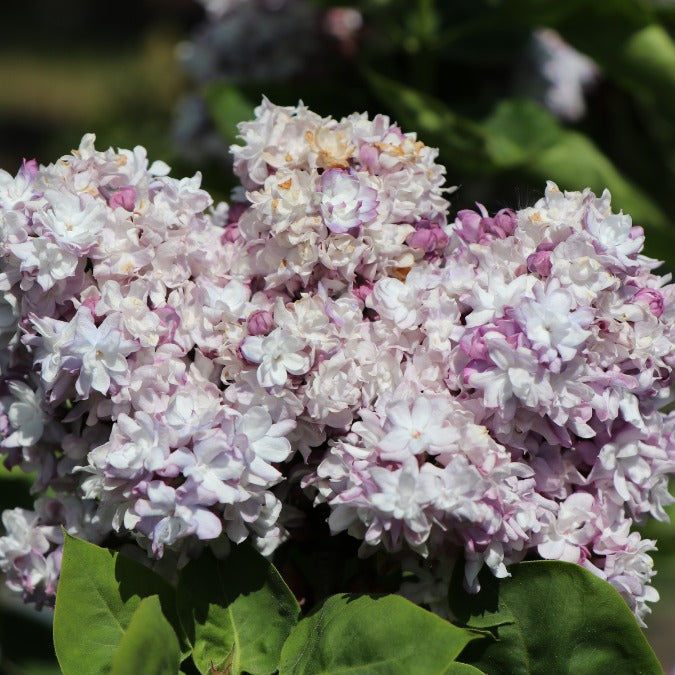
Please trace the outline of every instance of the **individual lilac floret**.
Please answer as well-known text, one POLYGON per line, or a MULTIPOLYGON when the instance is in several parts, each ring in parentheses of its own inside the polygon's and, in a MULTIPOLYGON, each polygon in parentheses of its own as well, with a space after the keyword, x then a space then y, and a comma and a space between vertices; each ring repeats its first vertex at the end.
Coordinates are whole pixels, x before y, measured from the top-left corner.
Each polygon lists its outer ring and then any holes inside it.
POLYGON ((321 213, 327 228, 332 232, 339 234, 357 230, 365 223, 370 222, 377 216, 377 190, 362 183, 357 175, 338 169, 329 169, 321 175, 321 190, 322 194, 321 213))
POLYGON ((310 357, 303 352, 305 345, 299 337, 285 334, 280 328, 265 337, 253 336, 248 337, 241 347, 241 351, 245 358, 253 363, 260 363, 257 373, 260 385, 264 387, 280 386, 285 383, 289 375, 301 375, 307 372, 310 366, 310 357))

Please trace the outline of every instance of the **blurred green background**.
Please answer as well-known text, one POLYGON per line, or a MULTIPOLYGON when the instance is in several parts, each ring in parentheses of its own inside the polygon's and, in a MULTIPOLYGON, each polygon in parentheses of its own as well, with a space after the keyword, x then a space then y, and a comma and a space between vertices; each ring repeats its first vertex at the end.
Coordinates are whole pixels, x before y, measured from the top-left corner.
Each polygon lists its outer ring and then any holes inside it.
MULTIPOLYGON (((0 167, 14 174, 24 156, 47 164, 77 145, 84 132, 96 132, 98 147, 146 145, 151 158, 164 158, 178 175, 203 171, 205 187, 225 199, 234 185, 225 148, 236 139, 236 123, 249 116, 263 93, 278 104, 295 104, 300 98, 316 112, 337 117, 355 111, 388 113, 429 145, 439 147, 450 185, 458 185, 452 208, 468 208, 478 199, 490 210, 529 205, 541 195, 547 178, 567 189, 610 187, 615 207, 625 209, 647 232, 648 252, 675 271, 675 2, 638 0, 363 0, 233 0, 221 2, 222 16, 207 18, 204 8, 191 0, 120 0, 110 4, 83 0, 28 0, 4 4, 0 33, 0 167), (575 60, 557 64, 563 96, 582 96, 582 111, 556 108, 550 97, 553 81, 546 64, 566 53, 560 44, 571 46, 587 56, 591 65, 582 87, 575 60)), ((58 673, 52 654, 48 610, 36 615, 5 590, 0 592, 0 673, 58 673)), ((663 598, 649 619, 648 637, 667 671, 675 668, 675 529, 668 524, 646 524, 646 534, 659 539, 656 585, 663 598)), ((2 508, 31 504, 25 477, 3 475, 0 502, 2 508)))

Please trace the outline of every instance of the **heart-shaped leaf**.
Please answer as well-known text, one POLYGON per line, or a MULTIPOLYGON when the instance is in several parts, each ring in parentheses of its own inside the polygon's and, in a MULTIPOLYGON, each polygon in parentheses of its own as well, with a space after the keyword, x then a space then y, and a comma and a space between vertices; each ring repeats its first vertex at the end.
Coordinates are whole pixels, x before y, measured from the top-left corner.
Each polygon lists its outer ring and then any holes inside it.
POLYGON ((226 662, 232 675, 244 672, 260 675, 266 675, 277 670, 282 646, 300 614, 299 605, 279 574, 267 560, 248 545, 242 545, 234 548, 226 560, 218 561, 209 552, 190 563, 182 572, 178 587, 178 603, 180 618, 193 649, 193 659, 200 672, 207 672, 211 665, 220 671, 226 662))
POLYGON ((329 598, 313 613, 298 623, 291 633, 283 649, 279 671, 280 675, 327 675, 350 672, 354 675, 408 675, 413 672, 428 675, 451 673, 462 675, 481 672, 473 668, 467 671, 466 664, 456 664, 456 658, 470 641, 484 637, 477 632, 460 628, 396 595, 380 596, 335 595, 329 598))
POLYGON ((516 564, 510 567, 511 577, 499 580, 488 573, 481 574, 481 591, 476 594, 465 593, 461 584, 462 571, 458 570, 451 585, 450 604, 459 622, 469 627, 493 630, 497 641, 484 641, 470 645, 462 655, 463 660, 493 675, 525 675, 561 673, 573 673, 577 675, 594 675, 598 673, 639 673, 646 675, 662 673, 660 666, 627 605, 611 585, 578 565, 555 561, 536 561, 516 564))
POLYGON ((117 675, 177 675, 179 672, 181 657, 179 642, 173 629, 163 614, 158 596, 154 595, 142 600, 135 611, 115 653, 111 673, 117 675))
POLYGON ((124 556, 73 537, 66 535, 61 573, 57 594, 54 619, 54 641, 57 658, 65 675, 98 675, 111 672, 115 655, 122 642, 135 614, 144 598, 156 596, 164 614, 174 626, 178 625, 173 589, 159 576, 144 566, 124 556))

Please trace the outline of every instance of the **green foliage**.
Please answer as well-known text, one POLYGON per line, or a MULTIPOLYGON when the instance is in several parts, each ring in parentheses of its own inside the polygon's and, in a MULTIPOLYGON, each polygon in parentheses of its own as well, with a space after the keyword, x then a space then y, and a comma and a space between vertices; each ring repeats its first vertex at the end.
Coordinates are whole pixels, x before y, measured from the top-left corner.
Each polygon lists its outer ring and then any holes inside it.
POLYGON ((172 588, 150 570, 118 554, 74 538, 67 537, 53 629, 56 651, 63 674, 168 675, 186 672, 268 675, 336 675, 347 672, 365 675, 469 675, 484 672, 494 675, 633 673, 651 675, 662 671, 627 605, 610 585, 575 564, 546 561, 521 563, 510 567, 512 577, 498 581, 488 572, 482 573, 480 594, 467 594, 462 587, 463 570, 458 566, 448 593, 455 624, 445 620, 396 595, 332 595, 299 621, 300 607, 274 566, 248 545, 237 546, 223 562, 206 552, 182 571, 177 590, 172 588), (181 630, 176 621, 176 597, 181 620, 192 649, 180 651, 181 630))
MULTIPOLYGON (((174 602, 174 593, 170 586, 148 568, 126 557, 70 536, 66 535, 61 575, 57 594, 54 621, 54 641, 57 658, 65 675, 97 675, 102 673, 123 672, 116 653, 120 650, 125 654, 131 654, 134 649, 144 649, 143 644, 149 636, 139 628, 139 618, 135 616, 145 598, 154 597, 161 605, 164 616, 169 619, 174 627, 178 626, 174 602)), ((151 616, 153 604, 145 604, 140 618, 151 616)), ((147 644, 149 650, 156 644, 154 640, 147 644)), ((160 632, 167 633, 162 623, 160 632)))
POLYGON ((236 143, 238 134, 237 125, 241 122, 253 118, 253 111, 258 102, 252 103, 236 86, 220 82, 205 87, 204 95, 213 121, 217 129, 224 139, 230 143, 236 143))
POLYGON ((180 648, 177 636, 172 627, 163 615, 158 595, 152 595, 141 600, 128 625, 114 654, 111 673, 115 675, 168 675, 172 673, 178 673, 181 660, 180 648))
POLYGON ((193 649, 193 660, 202 673, 212 664, 219 670, 223 670, 223 663, 230 661, 232 675, 246 671, 255 675, 266 675, 276 671, 283 644, 299 617, 300 607, 276 569, 264 558, 247 545, 236 546, 225 561, 218 561, 208 553, 189 564, 182 573, 178 587, 178 603, 181 620, 193 649))
POLYGON ((347 595, 337 595, 329 598, 316 610, 294 628, 283 649, 279 671, 281 675, 309 675, 346 673, 394 675, 455 673, 459 675, 480 672, 473 669, 467 670, 466 665, 454 665, 456 658, 470 641, 482 636, 478 633, 457 627, 452 624, 396 595, 378 597, 347 595))
POLYGON ((576 564, 553 561, 537 561, 517 564, 510 567, 511 577, 499 580, 488 573, 481 574, 481 591, 477 594, 466 593, 461 586, 462 569, 457 570, 451 587, 450 602, 458 622, 471 628, 491 630, 498 640, 492 641, 485 640, 469 646, 462 656, 463 660, 493 675, 548 675, 552 673, 573 673, 577 675, 594 675, 598 673, 639 673, 646 675, 662 673, 661 668, 628 607, 615 589, 609 584, 576 564))

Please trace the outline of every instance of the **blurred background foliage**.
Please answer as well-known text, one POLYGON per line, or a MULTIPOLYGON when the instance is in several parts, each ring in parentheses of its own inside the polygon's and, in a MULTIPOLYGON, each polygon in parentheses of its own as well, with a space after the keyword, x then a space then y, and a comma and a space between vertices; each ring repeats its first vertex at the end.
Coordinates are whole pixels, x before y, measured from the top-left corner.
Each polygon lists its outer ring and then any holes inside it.
MULTIPOLYGON (((14 174, 24 156, 46 164, 77 145, 84 132, 95 131, 98 147, 146 145, 151 158, 164 158, 178 175, 203 171, 205 187, 225 200, 235 183, 230 174, 227 146, 236 140, 236 123, 249 117, 263 94, 277 104, 294 105, 300 98, 316 112, 337 117, 356 111, 388 114, 429 145, 440 148, 440 161, 448 167, 448 185, 458 185, 452 208, 470 208, 477 199, 491 210, 529 205, 542 194, 547 178, 567 189, 611 189, 614 206, 628 212, 647 232, 647 252, 675 268, 675 0, 659 0, 334 0, 202 0, 207 9, 192 0, 119 0, 114 3, 93 3, 88 0, 25 0, 4 4, 0 33, 0 166, 14 174)), ((49 611, 33 614, 4 589, 0 594, 0 673, 58 673, 52 654, 49 611)), ((675 667, 675 531, 670 524, 647 523, 645 534, 658 539, 656 587, 663 595, 649 622, 648 636, 667 670, 675 667)), ((30 505, 29 476, 1 473, 0 507, 30 505)))

